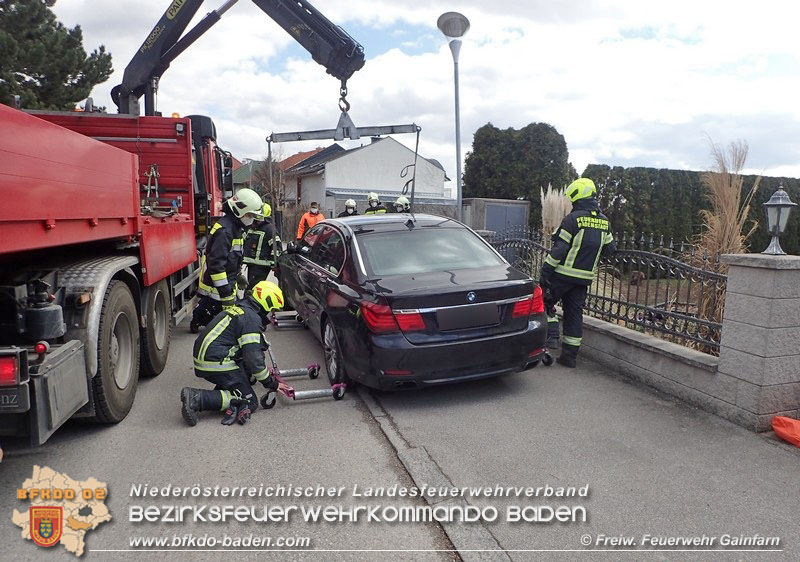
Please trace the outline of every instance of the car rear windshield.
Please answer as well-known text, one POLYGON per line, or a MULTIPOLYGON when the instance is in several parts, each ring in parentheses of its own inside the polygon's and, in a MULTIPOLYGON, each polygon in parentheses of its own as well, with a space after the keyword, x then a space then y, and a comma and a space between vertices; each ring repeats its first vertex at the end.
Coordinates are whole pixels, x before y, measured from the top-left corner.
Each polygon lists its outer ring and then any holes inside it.
POLYGON ((503 260, 476 235, 463 228, 427 228, 423 227, 410 230, 387 232, 374 232, 359 234, 356 238, 369 275, 376 277, 383 277, 395 275, 409 275, 440 271, 492 267, 504 264, 503 260))

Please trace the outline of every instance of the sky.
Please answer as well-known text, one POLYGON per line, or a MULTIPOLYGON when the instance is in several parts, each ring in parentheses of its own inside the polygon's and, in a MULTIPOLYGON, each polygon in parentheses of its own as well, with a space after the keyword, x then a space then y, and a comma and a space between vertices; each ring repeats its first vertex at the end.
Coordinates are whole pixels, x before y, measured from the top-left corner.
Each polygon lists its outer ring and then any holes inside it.
MULTIPOLYGON (((367 62, 348 82, 350 117, 357 126, 415 123, 421 127, 419 154, 441 161, 450 179, 456 177, 456 156, 453 60, 445 38, 435 25, 440 13, 459 11, 472 23, 463 40, 459 62, 462 157, 470 151, 475 130, 489 122, 500 129, 519 128, 533 122, 549 122, 565 137, 571 161, 579 174, 590 164, 705 170, 712 166, 710 142, 724 145, 741 138, 750 145, 746 172, 800 177, 800 41, 796 30, 800 5, 792 1, 644 0, 316 0, 312 5, 363 45, 367 62)), ((334 128, 338 120, 338 81, 312 60, 310 55, 251 1, 239 0, 212 29, 172 63, 160 82, 158 109, 164 114, 206 114, 216 122, 219 144, 239 158, 263 159, 268 151, 265 139, 270 133, 334 128)), ((58 0, 52 10, 66 26, 81 25, 87 52, 102 44, 113 56, 114 75, 91 92, 95 103, 116 111, 109 90, 120 82, 125 67, 169 4, 170 0, 58 0)), ((314 141, 274 145, 274 153, 283 157, 329 143, 314 141)), ((223 4, 223 0, 206 0, 194 21, 223 4)), ((397 135, 397 140, 414 148, 414 135, 397 135)))

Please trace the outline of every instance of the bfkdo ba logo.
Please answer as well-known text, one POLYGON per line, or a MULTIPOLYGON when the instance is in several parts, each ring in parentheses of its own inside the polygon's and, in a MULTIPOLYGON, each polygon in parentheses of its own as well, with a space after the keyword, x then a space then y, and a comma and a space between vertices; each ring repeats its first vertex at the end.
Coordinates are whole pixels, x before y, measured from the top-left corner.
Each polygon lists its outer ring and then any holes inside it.
MULTIPOLYGON (((107 484, 92 477, 85 480, 76 480, 63 473, 57 472, 50 468, 34 465, 32 474, 17 490, 18 509, 13 509, 12 522, 20 528, 22 539, 31 541, 39 547, 51 547, 59 544, 77 556, 81 556, 86 549, 86 535, 103 523, 111 520, 111 515, 105 502, 108 496, 107 484)), ((7 555, 6 544, 2 553, 7 555)))
POLYGON ((29 508, 30 520, 30 534, 34 543, 42 547, 50 547, 58 543, 62 535, 63 517, 63 507, 36 507, 32 506, 29 508))

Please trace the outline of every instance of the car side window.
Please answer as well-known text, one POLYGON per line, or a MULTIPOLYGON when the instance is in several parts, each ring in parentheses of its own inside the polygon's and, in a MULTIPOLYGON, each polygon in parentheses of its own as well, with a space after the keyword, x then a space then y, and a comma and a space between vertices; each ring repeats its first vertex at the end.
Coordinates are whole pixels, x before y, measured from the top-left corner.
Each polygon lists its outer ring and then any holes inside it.
POLYGON ((311 254, 310 259, 335 276, 341 272, 345 258, 344 241, 340 233, 333 228, 326 225, 323 232, 319 236, 313 249, 311 254))
POLYGON ((298 253, 306 257, 310 257, 313 247, 317 242, 323 230, 327 225, 318 224, 305 233, 304 237, 302 238, 298 247, 298 253))

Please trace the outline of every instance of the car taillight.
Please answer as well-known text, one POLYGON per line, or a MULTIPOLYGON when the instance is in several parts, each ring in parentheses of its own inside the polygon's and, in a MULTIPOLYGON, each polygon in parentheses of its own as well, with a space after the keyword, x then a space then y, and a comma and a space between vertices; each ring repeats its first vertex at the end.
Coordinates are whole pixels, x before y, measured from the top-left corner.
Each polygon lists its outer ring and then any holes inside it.
POLYGON ((13 355, 14 356, 6 356, 0 357, 0 386, 11 386, 19 384, 19 362, 17 356, 13 355))
POLYGON ((419 311, 414 310, 412 311, 394 311, 394 314, 401 331, 405 332, 425 330, 425 324, 422 316, 419 311))
POLYGON ((534 290, 532 302, 531 314, 540 314, 545 312, 545 307, 543 299, 543 292, 541 287, 537 286, 534 290))
POLYGON ((366 324, 370 331, 377 333, 384 333, 398 331, 399 327, 392 311, 388 306, 366 302, 361 302, 361 311, 366 324))
POLYGON ((544 306, 542 290, 538 285, 531 296, 518 301, 514 305, 512 315, 514 318, 536 314, 540 314, 544 312, 544 306))

